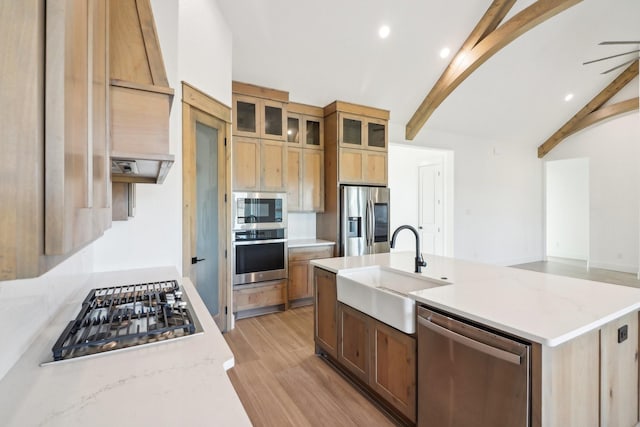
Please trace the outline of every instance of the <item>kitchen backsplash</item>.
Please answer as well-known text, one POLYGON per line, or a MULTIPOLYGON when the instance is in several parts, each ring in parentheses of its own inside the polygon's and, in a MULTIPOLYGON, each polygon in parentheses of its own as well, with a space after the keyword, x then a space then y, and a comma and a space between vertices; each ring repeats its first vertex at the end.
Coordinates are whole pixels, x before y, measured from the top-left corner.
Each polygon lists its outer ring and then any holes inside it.
POLYGON ((0 339, 3 343, 0 353, 0 380, 18 360, 44 327, 61 308, 69 296, 78 291, 88 278, 93 265, 93 251, 91 245, 85 248, 45 274, 37 278, 8 281, 0 281, 0 339))
POLYGON ((316 238, 316 213, 288 213, 288 239, 310 239, 316 238))

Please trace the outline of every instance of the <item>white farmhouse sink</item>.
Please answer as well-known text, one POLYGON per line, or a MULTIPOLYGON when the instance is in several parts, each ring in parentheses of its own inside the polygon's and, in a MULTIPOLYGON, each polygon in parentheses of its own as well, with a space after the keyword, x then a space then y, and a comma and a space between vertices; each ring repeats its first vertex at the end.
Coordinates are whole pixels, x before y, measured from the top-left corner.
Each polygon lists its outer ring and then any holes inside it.
POLYGON ((415 332, 415 301, 406 295, 410 292, 449 284, 448 282, 438 281, 413 273, 409 273, 378 266, 346 270, 337 274, 337 300, 410 335, 415 332))

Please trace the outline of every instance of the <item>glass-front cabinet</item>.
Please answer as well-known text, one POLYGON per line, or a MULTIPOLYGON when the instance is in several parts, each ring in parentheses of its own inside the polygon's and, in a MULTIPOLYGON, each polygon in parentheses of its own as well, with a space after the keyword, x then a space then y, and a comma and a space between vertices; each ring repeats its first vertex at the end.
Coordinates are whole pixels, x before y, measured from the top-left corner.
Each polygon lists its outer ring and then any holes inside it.
POLYGON ((339 113, 339 139, 340 145, 346 148, 354 148, 385 151, 387 150, 387 140, 388 134, 387 121, 379 119, 345 113, 339 113))
POLYGON ((323 149, 324 145, 324 124, 322 108, 303 104, 289 103, 287 114, 287 141, 291 147, 309 148, 312 149, 323 149))
POLYGON ((233 129, 234 135, 249 137, 260 138, 285 141, 285 129, 287 128, 285 103, 281 102, 238 94, 233 95, 234 112, 233 129))

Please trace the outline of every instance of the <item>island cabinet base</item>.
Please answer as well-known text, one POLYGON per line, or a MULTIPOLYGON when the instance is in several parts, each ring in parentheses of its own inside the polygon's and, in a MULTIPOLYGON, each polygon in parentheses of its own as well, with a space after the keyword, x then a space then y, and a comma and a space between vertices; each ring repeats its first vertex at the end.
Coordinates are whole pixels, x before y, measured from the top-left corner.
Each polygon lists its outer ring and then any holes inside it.
POLYGON ((534 346, 532 362, 532 427, 611 426, 632 427, 637 425, 640 420, 638 415, 639 397, 638 344, 639 340, 638 313, 633 312, 556 347, 534 346))
POLYGON ((351 380, 354 385, 375 402, 397 423, 403 425, 416 425, 416 355, 417 349, 415 336, 405 334, 355 309, 337 301, 335 274, 315 267, 314 271, 315 299, 315 335, 316 353, 322 356, 335 368, 351 380))

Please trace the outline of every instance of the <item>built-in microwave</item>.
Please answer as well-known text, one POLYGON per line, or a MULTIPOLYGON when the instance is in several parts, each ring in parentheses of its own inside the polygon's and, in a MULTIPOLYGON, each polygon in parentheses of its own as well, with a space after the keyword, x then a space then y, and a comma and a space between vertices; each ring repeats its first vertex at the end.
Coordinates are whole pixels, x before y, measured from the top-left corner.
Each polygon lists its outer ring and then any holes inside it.
POLYGON ((233 199, 232 211, 233 219, 233 230, 262 229, 267 229, 286 228, 287 220, 286 197, 286 193, 268 193, 246 192, 233 192, 233 199))

